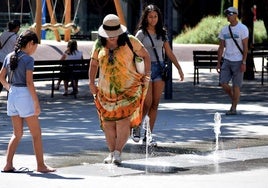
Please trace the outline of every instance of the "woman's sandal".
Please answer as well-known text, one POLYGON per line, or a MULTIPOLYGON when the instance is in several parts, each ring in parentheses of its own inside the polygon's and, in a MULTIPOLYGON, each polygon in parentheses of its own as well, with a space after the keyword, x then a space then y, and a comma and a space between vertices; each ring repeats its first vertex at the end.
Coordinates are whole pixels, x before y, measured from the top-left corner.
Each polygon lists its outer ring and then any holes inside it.
POLYGON ((22 167, 17 170, 14 168, 13 168, 9 170, 3 170, 0 172, 5 173, 31 173, 34 171, 30 170, 28 170, 30 169, 26 167, 22 167))
POLYGON ((226 115, 237 115, 237 114, 236 110, 230 110, 226 112, 226 115))

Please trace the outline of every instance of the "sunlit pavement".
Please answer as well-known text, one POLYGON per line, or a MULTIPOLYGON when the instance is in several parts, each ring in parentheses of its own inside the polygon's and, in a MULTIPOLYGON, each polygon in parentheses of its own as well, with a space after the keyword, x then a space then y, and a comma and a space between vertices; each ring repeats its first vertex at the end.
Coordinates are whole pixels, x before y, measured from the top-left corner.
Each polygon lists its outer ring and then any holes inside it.
MULTIPOLYGON (((173 99, 161 99, 158 117, 155 127, 153 136, 157 142, 157 147, 149 148, 146 155, 146 146, 141 143, 134 143, 130 138, 122 155, 123 163, 119 166, 101 164, 108 153, 103 133, 100 129, 98 120, 92 97, 89 92, 86 80, 80 80, 78 98, 74 100, 73 96, 63 97, 63 86, 55 94, 54 98, 50 99, 50 82, 37 82, 36 84, 42 108, 41 121, 46 162, 50 165, 57 168, 57 172, 50 174, 31 173, 25 174, 8 174, 0 173, 1 188, 10 187, 91 187, 114 187, 118 186, 137 187, 161 187, 165 186, 190 187, 268 187, 268 111, 267 80, 263 87, 260 83, 260 73, 256 72, 256 79, 252 81, 245 81, 241 96, 241 101, 238 107, 239 115, 226 117, 225 113, 230 107, 229 100, 217 84, 218 74, 214 71, 205 70, 200 72, 200 84, 193 87, 193 64, 189 59, 191 54, 189 51, 194 47, 181 45, 174 47, 176 54, 186 54, 181 57, 181 65, 187 78, 182 82, 178 81, 177 73, 173 71, 173 99), (214 115, 218 111, 221 115, 221 134, 219 135, 218 150, 216 150, 216 140, 214 130, 214 115)), ((6 92, 1 92, 0 97, 0 166, 4 165, 6 147, 12 131, 9 120, 5 114, 5 106, 6 92)), ((25 135, 14 158, 14 166, 35 169, 35 160, 32 149, 30 136, 27 128, 25 128, 25 135)), ((209 49, 216 46, 193 46, 198 49, 209 49)), ((260 71, 258 63, 255 67, 260 71)))

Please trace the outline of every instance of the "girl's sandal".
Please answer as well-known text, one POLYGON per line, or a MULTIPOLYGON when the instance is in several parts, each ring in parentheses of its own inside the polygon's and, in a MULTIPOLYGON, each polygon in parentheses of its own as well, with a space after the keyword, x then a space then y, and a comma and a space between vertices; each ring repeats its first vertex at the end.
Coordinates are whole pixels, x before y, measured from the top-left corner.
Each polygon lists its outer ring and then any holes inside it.
POLYGON ((226 115, 237 115, 237 114, 236 110, 230 110, 226 112, 226 115))

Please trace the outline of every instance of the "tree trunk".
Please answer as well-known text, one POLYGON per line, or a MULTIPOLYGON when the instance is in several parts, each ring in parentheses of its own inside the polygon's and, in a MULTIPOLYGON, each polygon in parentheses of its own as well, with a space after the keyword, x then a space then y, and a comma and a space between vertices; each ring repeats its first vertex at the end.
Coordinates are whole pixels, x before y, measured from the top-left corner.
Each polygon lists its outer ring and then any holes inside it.
POLYGON ((244 79, 248 80, 252 80, 255 78, 254 71, 255 68, 253 56, 250 54, 253 43, 253 28, 254 30, 253 19, 254 15, 252 9, 253 11, 253 4, 254 6, 253 0, 241 0, 240 3, 240 15, 242 23, 243 23, 248 27, 249 31, 249 35, 248 46, 249 52, 247 58, 246 67, 246 71, 244 74, 244 79))

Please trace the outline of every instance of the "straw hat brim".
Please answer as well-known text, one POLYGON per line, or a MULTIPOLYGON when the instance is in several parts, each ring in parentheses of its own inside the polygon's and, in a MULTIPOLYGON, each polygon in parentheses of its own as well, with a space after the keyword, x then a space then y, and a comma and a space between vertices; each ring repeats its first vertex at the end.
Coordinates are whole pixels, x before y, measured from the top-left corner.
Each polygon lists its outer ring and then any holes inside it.
POLYGON ((112 37, 116 37, 126 32, 127 30, 127 28, 123 25, 120 24, 120 28, 116 30, 105 30, 103 27, 103 25, 100 26, 98 30, 98 34, 102 37, 107 38, 112 37))

